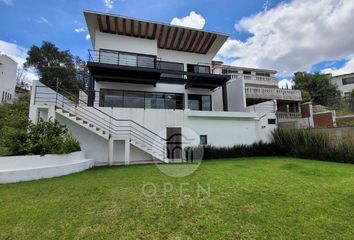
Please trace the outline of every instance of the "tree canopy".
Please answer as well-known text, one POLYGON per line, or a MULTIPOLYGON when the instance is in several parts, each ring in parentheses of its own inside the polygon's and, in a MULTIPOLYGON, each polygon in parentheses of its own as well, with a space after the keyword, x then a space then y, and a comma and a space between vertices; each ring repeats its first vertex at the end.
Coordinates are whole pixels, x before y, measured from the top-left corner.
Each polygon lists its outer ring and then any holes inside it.
POLYGON ((293 80, 295 84, 293 88, 297 89, 302 91, 302 95, 306 97, 305 101, 312 101, 318 104, 326 105, 332 100, 340 96, 340 92, 338 90, 337 86, 331 83, 328 75, 317 73, 314 74, 300 74, 296 76, 293 80))
POLYGON ((61 88, 70 92, 77 93, 79 89, 83 87, 82 81, 78 79, 78 72, 85 68, 85 62, 77 57, 74 57, 68 50, 64 51, 59 50, 53 43, 48 42, 44 41, 40 47, 33 45, 28 52, 28 56, 24 65, 27 68, 31 67, 35 69, 40 78, 39 80, 44 84, 50 87, 55 88, 58 79, 61 88))

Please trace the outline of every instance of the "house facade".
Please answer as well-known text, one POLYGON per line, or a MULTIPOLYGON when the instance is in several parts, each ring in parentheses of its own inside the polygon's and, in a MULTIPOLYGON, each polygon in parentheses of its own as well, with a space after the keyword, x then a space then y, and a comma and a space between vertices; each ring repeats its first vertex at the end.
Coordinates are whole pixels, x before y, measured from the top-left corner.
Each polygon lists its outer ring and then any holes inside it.
POLYGON ((8 103, 12 103, 14 99, 15 95, 16 81, 17 63, 11 58, 6 55, 4 55, 0 54, 0 104, 8 103))
POLYGON ((339 90, 340 90, 342 96, 344 97, 351 96, 351 94, 354 88, 354 73, 350 73, 346 74, 334 76, 331 76, 331 83, 337 85, 339 90))
POLYGON ((87 63, 90 74, 87 93, 81 92, 79 101, 74 103, 64 92, 60 94, 38 82, 33 83, 30 116, 35 123, 40 118, 46 119, 53 117, 69 128, 77 138, 89 157, 95 160, 95 165, 130 164, 136 162, 147 162, 154 160, 165 162, 179 161, 186 158, 186 147, 199 145, 230 146, 237 144, 251 144, 259 140, 270 141, 270 130, 264 128, 262 120, 256 113, 231 108, 227 83, 232 76, 212 72, 212 60, 229 36, 224 34, 194 29, 97 12, 85 11, 84 13, 92 43, 87 63))

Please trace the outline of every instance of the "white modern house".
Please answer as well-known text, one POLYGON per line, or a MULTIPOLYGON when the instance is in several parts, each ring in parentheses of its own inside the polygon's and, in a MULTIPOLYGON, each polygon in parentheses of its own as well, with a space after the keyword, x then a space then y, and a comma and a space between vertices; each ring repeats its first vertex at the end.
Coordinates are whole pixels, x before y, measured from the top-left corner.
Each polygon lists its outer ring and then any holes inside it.
POLYGON ((340 90, 342 96, 350 96, 354 88, 354 73, 349 73, 347 74, 339 75, 335 76, 331 76, 331 82, 336 85, 337 85, 339 90, 340 90))
POLYGON ((227 39, 225 34, 195 29, 91 11, 83 11, 92 42, 87 65, 90 72, 89 90, 85 93, 81 91, 78 103, 62 95, 38 82, 33 82, 30 117, 35 123, 40 118, 47 119, 52 117, 68 127, 77 138, 90 159, 94 159, 96 165, 130 164, 138 162, 150 162, 154 160, 169 163, 185 158, 185 147, 207 144, 218 146, 231 146, 237 144, 251 144, 257 141, 269 139, 271 129, 264 127, 266 122, 255 113, 232 107, 227 83, 232 76, 212 73, 212 60, 227 39))
POLYGON ((8 103, 12 103, 14 99, 15 95, 16 80, 17 64, 13 59, 6 55, 0 53, 0 104, 8 103))
POLYGON ((301 91, 289 89, 279 89, 276 77, 277 72, 273 70, 239 67, 222 65, 222 62, 213 62, 213 67, 214 73, 220 73, 230 76, 231 80, 227 82, 228 102, 230 110, 237 111, 244 111, 257 113, 259 117, 265 118, 268 125, 275 125, 279 122, 295 121, 301 118, 300 102, 302 101, 301 91))

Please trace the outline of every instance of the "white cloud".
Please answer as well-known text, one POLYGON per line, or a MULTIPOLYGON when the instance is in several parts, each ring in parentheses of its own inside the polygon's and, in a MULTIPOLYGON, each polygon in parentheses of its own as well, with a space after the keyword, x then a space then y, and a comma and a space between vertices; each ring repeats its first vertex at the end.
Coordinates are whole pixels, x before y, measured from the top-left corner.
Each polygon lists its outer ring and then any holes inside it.
POLYGON ((16 44, 0 40, 0 52, 7 55, 15 60, 19 65, 20 66, 22 66, 24 62, 26 62, 27 53, 28 49, 25 48, 16 44))
POLYGON ((291 80, 285 79, 283 79, 279 81, 278 84, 279 88, 288 89, 292 89, 292 88, 294 84, 295 83, 291 80))
POLYGON ((202 29, 204 26, 206 22, 206 21, 203 16, 200 15, 193 11, 191 12, 190 12, 189 16, 184 17, 180 19, 178 18, 173 18, 171 22, 171 24, 176 25, 188 27, 199 29, 202 29))
POLYGON ((104 5, 106 9, 106 10, 111 9, 113 8, 114 0, 104 0, 104 5))
POLYGON ((78 28, 74 29, 74 31, 78 33, 87 31, 83 28, 81 27, 78 28))
POLYGON ((39 24, 44 23, 50 26, 51 26, 51 24, 45 17, 41 16, 37 19, 34 19, 35 22, 39 24))
POLYGON ((337 68, 326 68, 321 71, 323 73, 330 73, 334 76, 345 74, 352 73, 354 72, 354 57, 353 57, 347 61, 343 67, 337 68))
POLYGON ((86 36, 86 40, 90 40, 90 35, 88 33, 86 36))
POLYGON ((245 41, 241 41, 234 39, 229 39, 222 48, 219 53, 219 58, 233 65, 277 69, 280 75, 290 76, 297 71, 309 71, 312 65, 324 61, 340 59, 344 58, 354 53, 354 34, 352 33, 354 18, 354 1, 348 0, 294 0, 290 2, 282 2, 274 8, 263 11, 255 15, 242 19, 235 24, 235 29, 242 32, 248 32, 251 36, 245 41))
MULTIPOLYGON (((7 55, 13 59, 18 63, 18 68, 21 69, 23 68, 23 64, 24 62, 25 64, 27 55, 28 49, 13 43, 11 43, 4 41, 0 40, 0 52, 7 55)), ((25 71, 26 73, 27 78, 31 81, 39 79, 38 78, 38 76, 33 69, 29 69, 25 71)))
POLYGON ((45 17, 41 16, 40 15, 40 19, 44 22, 48 24, 49 24, 49 22, 45 17))
POLYGON ((13 1, 14 0, 2 0, 0 1, 9 6, 12 6, 14 4, 13 1))

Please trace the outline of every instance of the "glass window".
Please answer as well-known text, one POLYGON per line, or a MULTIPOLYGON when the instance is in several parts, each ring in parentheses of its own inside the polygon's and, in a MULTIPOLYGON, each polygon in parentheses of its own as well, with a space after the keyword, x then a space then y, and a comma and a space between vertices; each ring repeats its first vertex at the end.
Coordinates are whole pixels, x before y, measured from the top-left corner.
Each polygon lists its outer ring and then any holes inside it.
POLYGON ((119 65, 126 66, 137 66, 137 55, 135 54, 123 53, 119 53, 119 65))
POLYGON ((124 107, 129 108, 144 108, 145 106, 144 97, 144 93, 138 92, 124 92, 124 100, 123 98, 124 103, 124 107))
POLYGON ((160 109, 164 109, 165 107, 164 95, 159 93, 147 93, 146 95, 145 104, 145 108, 160 109))
POLYGON ((105 107, 123 107, 123 93, 122 91, 112 90, 101 90, 100 93, 100 106, 105 107))
POLYGON ((200 135, 200 145, 207 145, 208 144, 207 139, 207 135, 200 135))
POLYGON ((106 50, 102 50, 101 48, 99 55, 99 62, 102 63, 113 64, 117 64, 118 62, 118 53, 114 51, 106 50))
POLYGON ((346 78, 343 78, 342 81, 343 85, 354 84, 354 77, 350 77, 346 78))
POLYGON ((211 96, 209 95, 188 95, 188 105, 189 109, 193 110, 204 111, 210 111, 212 110, 211 105, 211 96))
POLYGON ((146 56, 138 55, 138 66, 140 67, 151 68, 155 68, 155 58, 150 56, 146 56))
POLYGON ((205 73, 209 74, 210 72, 210 68, 211 67, 207 66, 196 65, 195 68, 195 72, 198 73, 205 73))
POLYGON ((276 119, 268 119, 268 123, 269 125, 273 125, 276 124, 276 119))
POLYGON ((165 93, 157 93, 126 91, 114 90, 104 89, 100 89, 100 107, 114 107, 137 108, 141 108, 164 109, 184 109, 183 94, 165 93))
MULTIPOLYGON (((169 62, 159 61, 158 64, 158 68, 162 70, 167 70, 180 71, 184 71, 184 64, 182 63, 177 63, 169 62)), ((183 75, 177 74, 170 74, 165 73, 161 74, 161 77, 169 78, 183 78, 183 75)))

